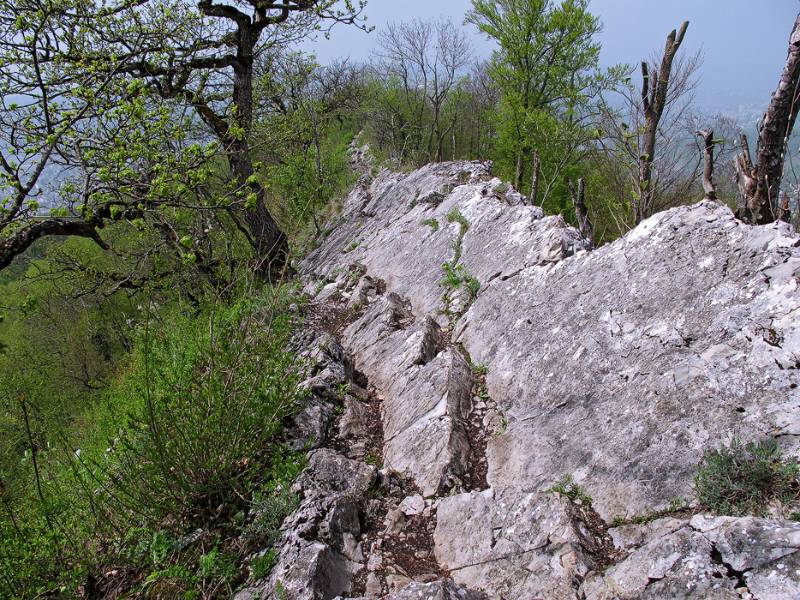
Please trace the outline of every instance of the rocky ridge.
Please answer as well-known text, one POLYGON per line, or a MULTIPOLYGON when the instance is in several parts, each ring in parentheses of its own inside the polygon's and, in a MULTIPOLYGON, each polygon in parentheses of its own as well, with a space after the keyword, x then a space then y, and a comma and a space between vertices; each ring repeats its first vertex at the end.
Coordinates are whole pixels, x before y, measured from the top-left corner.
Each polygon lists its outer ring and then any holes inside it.
POLYGON ((317 367, 306 384, 312 398, 297 424, 299 436, 318 440, 307 470, 296 485, 303 496, 301 507, 284 524, 278 564, 267 579, 238 594, 240 598, 620 598, 782 598, 800 596, 800 524, 780 519, 705 516, 693 503, 692 476, 704 451, 732 439, 778 438, 786 455, 800 456, 800 334, 794 324, 800 310, 798 237, 785 226, 751 227, 737 222, 726 207, 707 202, 659 213, 620 240, 595 250, 559 217, 546 217, 476 161, 429 165, 407 175, 383 171, 373 179, 365 175, 348 198, 338 222, 300 268, 311 302, 307 348, 317 367), (575 497, 552 490, 568 474, 586 493, 575 497))

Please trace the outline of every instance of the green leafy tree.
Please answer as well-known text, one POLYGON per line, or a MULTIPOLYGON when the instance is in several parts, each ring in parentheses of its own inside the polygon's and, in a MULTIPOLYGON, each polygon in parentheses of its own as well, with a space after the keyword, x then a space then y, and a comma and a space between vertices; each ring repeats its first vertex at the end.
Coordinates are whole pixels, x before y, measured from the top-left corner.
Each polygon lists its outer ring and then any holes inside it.
POLYGON ((491 77, 501 92, 498 114, 498 136, 496 152, 502 170, 511 175, 515 187, 521 189, 527 166, 531 165, 531 191, 542 191, 541 204, 557 188, 566 199, 564 179, 591 141, 595 99, 599 92, 620 74, 618 67, 602 74, 598 70, 600 44, 595 38, 600 29, 599 20, 588 11, 588 0, 564 0, 559 3, 548 0, 474 0, 466 19, 498 44, 489 67, 491 77), (539 185, 537 166, 543 175, 544 186, 539 185))
MULTIPOLYGON (((283 271, 287 251, 287 239, 267 209, 264 188, 256 174, 251 153, 253 117, 253 86, 256 58, 272 48, 309 35, 334 22, 356 23, 364 2, 356 6, 349 0, 285 0, 270 2, 243 1, 227 4, 201 0, 196 5, 182 0, 125 0, 109 4, 80 0, 41 4, 33 0, 0 3, 0 97, 4 106, 0 168, 3 212, 0 216, 0 268, 5 267, 37 239, 49 235, 81 235, 107 247, 99 232, 111 222, 123 220, 142 224, 146 212, 159 208, 197 208, 209 173, 199 167, 220 155, 230 182, 221 197, 203 203, 203 208, 228 210, 250 242, 258 259, 257 270, 274 280, 283 271), (69 183, 43 196, 47 179, 69 183)), ((159 228, 174 245, 187 247, 187 261, 205 263, 198 247, 181 242, 186 235, 163 227, 159 228)))
POLYGON ((257 122, 254 128, 254 153, 261 167, 261 172, 270 185, 269 193, 279 220, 290 235, 297 236, 305 233, 306 224, 313 223, 313 236, 321 234, 319 211, 336 195, 342 193, 351 182, 347 148, 356 131, 353 115, 359 112, 363 90, 363 70, 344 60, 320 67, 313 56, 296 51, 269 54, 260 70, 261 74, 256 84, 258 103, 257 122))

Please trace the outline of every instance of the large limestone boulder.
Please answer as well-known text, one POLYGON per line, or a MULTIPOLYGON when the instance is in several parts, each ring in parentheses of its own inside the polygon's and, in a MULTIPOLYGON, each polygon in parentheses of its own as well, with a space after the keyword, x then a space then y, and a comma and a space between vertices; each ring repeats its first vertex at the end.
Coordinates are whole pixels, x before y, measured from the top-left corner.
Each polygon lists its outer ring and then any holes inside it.
MULTIPOLYGON (((509 204, 499 180, 492 179, 482 163, 433 164, 406 176, 385 172, 350 196, 339 227, 301 267, 308 278, 322 277, 355 260, 407 301, 407 310, 417 319, 432 318, 445 328, 455 320, 452 341, 463 344, 473 362, 486 364, 488 392, 504 415, 506 432, 490 440, 487 451, 490 486, 501 488, 513 485, 542 490, 568 472, 588 491, 602 517, 631 516, 666 506, 676 496, 690 497, 693 471, 704 450, 730 440, 737 431, 745 438, 780 437, 789 453, 798 453, 800 385, 800 329, 794 326, 800 305, 798 237, 785 225, 754 227, 737 222, 728 208, 708 201, 659 213, 616 242, 587 253, 587 243, 559 217, 543 217, 536 207, 509 204), (452 260, 460 237, 461 263, 481 288, 464 315, 442 315, 442 263, 452 260), (463 236, 459 222, 447 222, 455 210, 470 225, 463 236), (439 223, 436 231, 424 221, 439 223)), ((385 368, 384 357, 395 352, 388 341, 379 359, 366 360, 364 371, 371 378, 385 368)), ((357 355, 369 354, 354 340, 346 346, 357 355)))
POLYGON ((595 251, 551 265, 528 268, 506 281, 497 281, 485 289, 458 325, 458 338, 476 361, 488 364, 488 390, 510 422, 506 434, 489 442, 489 484, 498 487, 521 484, 540 489, 567 472, 573 475, 595 500, 595 507, 606 520, 618 515, 630 516, 666 506, 673 497, 690 497, 693 472, 704 450, 729 441, 735 433, 749 439, 771 436, 784 439, 788 452, 796 453, 800 422, 800 369, 800 329, 796 325, 800 307, 798 238, 781 226, 755 228, 738 223, 726 207, 707 202, 664 212, 649 219, 623 239, 595 251))
MULTIPOLYGON (((736 437, 745 439, 778 438, 786 454, 800 457, 800 290, 800 239, 784 224, 753 228, 738 222, 724 205, 708 202, 672 209, 650 218, 620 240, 595 250, 559 217, 547 217, 493 177, 483 163, 458 162, 429 165, 408 175, 385 172, 359 183, 326 240, 300 267, 310 293, 323 289, 320 303, 337 298, 360 311, 340 336, 344 348, 380 395, 384 466, 410 475, 424 496, 436 499, 435 556, 460 589, 481 589, 491 598, 780 598, 797 596, 797 526, 779 520, 716 518, 676 514, 650 523, 610 528, 613 552, 599 538, 614 518, 651 514, 679 498, 693 499, 693 474, 704 452, 736 437), (548 489, 567 473, 593 498, 591 517, 548 489), (462 476, 477 452, 485 450, 486 488, 462 476), (482 421, 485 431, 475 438, 476 395, 500 413, 482 421), (458 269, 461 290, 443 283, 444 263, 458 269), (341 282, 353 273, 366 275, 346 289, 341 282)), ((442 586, 430 595, 450 593, 442 586)))

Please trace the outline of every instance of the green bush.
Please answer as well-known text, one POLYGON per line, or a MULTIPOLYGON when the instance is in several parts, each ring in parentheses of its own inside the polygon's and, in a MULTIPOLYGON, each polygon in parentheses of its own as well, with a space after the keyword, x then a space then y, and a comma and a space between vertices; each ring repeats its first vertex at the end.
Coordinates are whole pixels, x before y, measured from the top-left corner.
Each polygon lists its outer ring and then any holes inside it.
MULTIPOLYGON (((142 333, 127 378, 110 393, 109 407, 129 407, 124 423, 117 422, 116 446, 109 467, 97 463, 93 478, 104 482, 111 506, 126 513, 131 509, 157 523, 167 516, 192 523, 231 499, 243 496, 262 478, 275 435, 281 430, 284 419, 295 409, 297 398, 295 369, 292 356, 284 350, 290 330, 288 318, 281 315, 265 320, 257 301, 239 303, 199 321, 190 317, 176 317, 168 324, 152 323, 142 333)), ((108 447, 114 447, 114 440, 109 440, 108 447)))
POLYGON ((694 480, 698 500, 709 510, 717 514, 734 516, 751 515, 766 516, 769 504, 774 501, 790 504, 796 501, 800 495, 798 480, 800 468, 796 460, 783 458, 776 441, 771 439, 759 443, 753 442, 744 445, 735 437, 729 446, 722 445, 719 449, 707 451, 700 462, 694 480))
POLYGON ((237 567, 252 549, 237 546, 248 514, 256 516, 264 503, 271 502, 269 533, 251 543, 271 542, 284 517, 296 506, 296 497, 288 492, 291 482, 305 465, 302 454, 289 451, 279 442, 284 423, 297 407, 298 367, 286 347, 293 325, 285 310, 289 300, 270 290, 263 296, 238 302, 227 308, 212 307, 199 315, 174 311, 151 317, 139 332, 120 376, 74 424, 56 429, 29 404, 30 434, 19 441, 18 468, 11 478, 0 468, 0 582, 0 597, 23 598, 52 593, 73 594, 89 573, 118 572, 131 586, 136 572, 148 594, 160 597, 212 597, 229 594, 244 575, 237 567), (37 448, 34 470, 30 448, 37 448))

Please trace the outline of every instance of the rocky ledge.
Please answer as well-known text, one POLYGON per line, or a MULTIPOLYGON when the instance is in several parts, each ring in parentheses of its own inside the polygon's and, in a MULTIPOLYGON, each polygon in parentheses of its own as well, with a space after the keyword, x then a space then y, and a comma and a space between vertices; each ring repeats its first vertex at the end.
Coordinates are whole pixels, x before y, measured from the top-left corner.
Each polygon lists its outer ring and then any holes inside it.
POLYGON ((405 175, 384 171, 373 179, 363 176, 322 243, 301 266, 311 302, 308 345, 319 366, 307 384, 313 396, 297 427, 319 445, 296 488, 304 495, 300 509, 285 522, 279 562, 268 579, 239 594, 241 598, 517 598, 800 598, 800 523, 780 518, 722 517, 705 514, 694 499, 693 476, 704 452, 732 440, 778 439, 785 456, 800 457, 800 291, 800 240, 785 224, 754 228, 738 222, 724 205, 707 202, 666 211, 649 219, 620 240, 595 250, 559 217, 546 217, 476 161, 434 164, 405 175))

